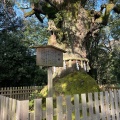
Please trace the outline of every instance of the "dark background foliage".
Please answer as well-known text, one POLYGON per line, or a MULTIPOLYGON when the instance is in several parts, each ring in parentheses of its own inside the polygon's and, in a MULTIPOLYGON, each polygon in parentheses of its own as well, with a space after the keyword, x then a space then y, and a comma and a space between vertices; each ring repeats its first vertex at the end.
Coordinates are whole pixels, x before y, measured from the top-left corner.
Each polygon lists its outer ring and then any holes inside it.
POLYGON ((0 33, 0 86, 20 86, 41 85, 46 84, 47 76, 45 71, 41 69, 37 66, 36 65, 35 55, 32 53, 31 49, 25 46, 21 39, 21 37, 15 34, 11 33, 6 33, 0 33))

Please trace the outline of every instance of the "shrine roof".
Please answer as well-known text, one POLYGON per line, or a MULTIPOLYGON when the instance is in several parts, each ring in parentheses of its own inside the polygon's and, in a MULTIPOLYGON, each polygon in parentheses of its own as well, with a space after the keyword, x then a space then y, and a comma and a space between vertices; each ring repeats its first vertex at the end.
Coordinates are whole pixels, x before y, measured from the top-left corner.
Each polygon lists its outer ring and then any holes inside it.
POLYGON ((34 46, 31 48, 53 48, 58 50, 64 53, 66 53, 66 51, 62 49, 52 45, 42 45, 38 46, 34 46))

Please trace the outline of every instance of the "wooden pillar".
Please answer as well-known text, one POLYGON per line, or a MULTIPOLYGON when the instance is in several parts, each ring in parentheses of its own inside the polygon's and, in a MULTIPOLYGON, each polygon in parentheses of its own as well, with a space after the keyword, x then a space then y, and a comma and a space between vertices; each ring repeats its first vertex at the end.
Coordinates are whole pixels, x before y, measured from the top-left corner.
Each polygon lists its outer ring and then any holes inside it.
POLYGON ((69 67, 72 67, 71 58, 69 61, 69 67))
POLYGON ((52 76, 53 72, 52 71, 52 67, 48 67, 48 97, 52 97, 53 95, 53 80, 52 76))
POLYGON ((83 61, 81 59, 81 68, 83 68, 83 61))

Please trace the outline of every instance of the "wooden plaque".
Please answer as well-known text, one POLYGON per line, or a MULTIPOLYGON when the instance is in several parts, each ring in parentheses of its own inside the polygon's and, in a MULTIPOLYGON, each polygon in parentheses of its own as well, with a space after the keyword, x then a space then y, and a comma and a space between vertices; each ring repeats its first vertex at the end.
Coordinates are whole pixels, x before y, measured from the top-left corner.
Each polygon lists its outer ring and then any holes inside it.
POLYGON ((63 65, 63 51, 59 50, 60 49, 56 49, 53 47, 54 48, 50 47, 41 47, 37 48, 37 60, 36 58, 37 62, 36 60, 37 65, 42 66, 51 66, 62 67, 63 65))

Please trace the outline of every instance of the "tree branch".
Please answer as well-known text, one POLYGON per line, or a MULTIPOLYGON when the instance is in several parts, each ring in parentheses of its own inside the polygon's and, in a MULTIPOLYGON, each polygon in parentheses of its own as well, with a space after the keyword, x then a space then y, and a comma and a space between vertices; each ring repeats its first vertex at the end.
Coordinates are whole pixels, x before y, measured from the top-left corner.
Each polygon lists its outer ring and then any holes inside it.
POLYGON ((27 17, 33 16, 32 15, 36 13, 34 12, 36 11, 32 10, 31 11, 24 14, 25 19, 27 17))

